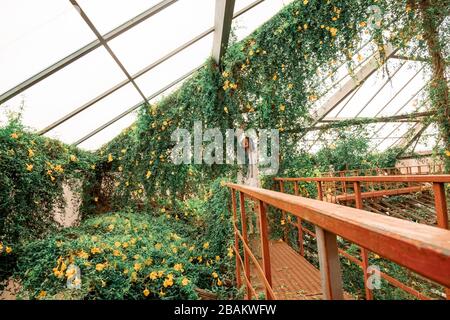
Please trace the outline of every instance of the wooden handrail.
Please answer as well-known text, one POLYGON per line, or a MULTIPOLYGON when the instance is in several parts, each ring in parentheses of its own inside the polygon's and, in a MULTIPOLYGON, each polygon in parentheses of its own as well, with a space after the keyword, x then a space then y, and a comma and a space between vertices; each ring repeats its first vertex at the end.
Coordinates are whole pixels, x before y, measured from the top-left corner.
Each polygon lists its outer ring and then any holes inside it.
POLYGON ((383 168, 369 168, 353 169, 333 171, 325 171, 320 173, 323 175, 334 174, 338 174, 338 175, 350 173, 350 174, 355 173, 359 173, 355 175, 360 175, 360 173, 375 172, 386 172, 396 170, 401 173, 402 169, 406 169, 408 175, 413 169, 417 169, 418 174, 422 174, 422 168, 429 168, 428 173, 434 172, 435 174, 437 171, 442 174, 443 168, 443 164, 439 163, 434 164, 422 164, 406 166, 385 167, 383 168))
MULTIPOLYGON (((229 183, 226 185, 234 190, 239 191, 253 198, 290 213, 317 226, 342 237, 400 265, 406 267, 427 278, 450 288, 450 232, 447 230, 419 224, 358 209, 348 207, 259 188, 229 183)), ((448 182, 450 175, 434 176, 432 182, 448 182)))
POLYGON ((291 181, 314 182, 380 182, 408 182, 431 183, 450 183, 450 174, 443 174, 439 175, 403 175, 381 176, 359 176, 337 177, 277 177, 273 180, 280 181, 291 181))

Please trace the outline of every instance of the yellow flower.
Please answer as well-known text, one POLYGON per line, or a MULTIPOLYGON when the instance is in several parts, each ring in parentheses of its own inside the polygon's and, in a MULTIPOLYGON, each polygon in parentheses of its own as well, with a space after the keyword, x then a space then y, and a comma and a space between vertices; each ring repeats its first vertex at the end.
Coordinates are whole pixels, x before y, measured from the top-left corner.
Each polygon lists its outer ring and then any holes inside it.
POLYGON ((146 178, 148 179, 151 175, 151 171, 149 169, 146 174, 146 178))
POLYGON ((144 262, 145 265, 148 266, 152 264, 153 263, 153 259, 151 258, 147 258, 144 262))
POLYGON ((212 273, 213 278, 218 278, 218 274, 215 272, 212 273))
POLYGON ((308 24, 305 23, 303 26, 304 30, 307 30, 308 28, 308 24))
POLYGON ((203 244, 203 248, 206 249, 210 248, 209 247, 209 242, 207 242, 203 244))
POLYGON ((121 255, 121 252, 120 251, 116 249, 117 250, 113 250, 113 255, 116 256, 116 257, 121 255))
POLYGON ((173 285, 173 279, 170 277, 169 277, 165 279, 163 283, 163 285, 165 288, 170 287, 173 285))
POLYGON ((96 271, 99 271, 100 272, 104 270, 105 266, 105 264, 99 263, 100 264, 96 264, 96 271))
POLYGON ((111 153, 109 154, 108 155, 108 162, 112 162, 113 161, 113 157, 111 153))
POLYGON ((279 107, 280 111, 283 111, 281 112, 285 111, 285 105, 281 104, 279 107))
POLYGON ((229 258, 232 258, 234 256, 233 251, 234 251, 233 248, 229 247, 231 248, 226 249, 228 250, 228 254, 227 254, 229 258))
POLYGON ((0 253, 1 253, 3 249, 3 245, 0 241, 0 253))
POLYGON ((115 247, 119 248, 121 245, 121 243, 117 241, 114 243, 115 247))
POLYGON ((75 268, 71 268, 67 270, 65 275, 66 275, 67 278, 70 279, 75 275, 76 270, 75 268))
POLYGON ((101 249, 97 247, 93 247, 91 250, 91 253, 94 254, 101 253, 101 249))
POLYGON ((118 167, 119 172, 122 172, 123 171, 123 167, 121 166, 118 167))
POLYGON ((220 286, 222 286, 223 283, 222 282, 219 278, 217 281, 217 285, 220 286))
POLYGON ((78 258, 79 257, 83 259, 87 259, 89 256, 89 254, 82 250, 82 252, 81 250, 78 254, 78 258))
POLYGON ((450 157, 450 150, 446 150, 445 153, 446 156, 449 157, 450 157))
POLYGON ((285 225, 285 221, 283 218, 280 222, 281 225, 285 225))
POLYGON ((77 157, 75 155, 71 155, 70 158, 71 161, 73 162, 77 161, 77 157))
POLYGON ((225 105, 224 110, 224 112, 228 114, 228 109, 225 105))
POLYGON ((96 165, 94 164, 92 164, 91 167, 92 170, 95 170, 96 169, 96 165))
POLYGON ((5 251, 8 255, 9 254, 13 251, 11 247, 7 246, 6 245, 5 251))
POLYGON ((224 82, 223 89, 225 92, 229 87, 229 80, 227 80, 224 82))
POLYGON ((28 149, 28 155, 30 158, 34 156, 34 151, 32 149, 28 149))
POLYGON ((182 272, 183 270, 183 265, 180 263, 178 263, 174 265, 173 269, 176 271, 178 271, 182 272))
POLYGON ((9 136, 11 136, 11 138, 16 139, 18 138, 18 134, 17 133, 13 133, 9 136))
POLYGON ((126 248, 130 245, 126 242, 124 242, 122 245, 123 248, 126 248))
POLYGON ((161 289, 159 293, 160 298, 161 297, 163 297, 167 294, 161 289))
POLYGON ((227 71, 223 71, 222 76, 226 78, 227 76, 228 78, 229 74, 227 71))
POLYGON ((158 244, 154 244, 156 245, 154 246, 156 250, 160 250, 162 248, 162 244, 160 243, 156 243, 158 244))
POLYGON ((123 154, 125 154, 127 150, 126 149, 122 149, 121 152, 123 154))
POLYGON ((272 79, 275 81, 279 78, 278 77, 276 73, 274 74, 272 79))
POLYGON ((184 286, 188 285, 190 281, 186 278, 183 278, 182 283, 183 287, 184 286))
POLYGON ((63 273, 62 272, 57 269, 59 268, 53 268, 53 272, 55 277, 59 278, 63 276, 63 273))
POLYGON ((291 83, 288 84, 288 89, 293 89, 294 85, 291 83))
POLYGON ((112 232, 110 231, 113 231, 114 227, 115 227, 114 224, 111 224, 107 227, 108 231, 112 232))
POLYGON ((158 273, 156 271, 152 271, 149 275, 150 279, 152 280, 156 280, 158 276, 158 273))
POLYGON ((218 263, 220 260, 220 256, 216 256, 215 259, 218 263))
POLYGON ((46 297, 47 294, 46 291, 40 291, 39 295, 38 296, 39 298, 43 298, 46 297))
POLYGON ((337 28, 332 27, 330 28, 329 29, 329 30, 331 34, 332 37, 335 37, 337 33, 338 29, 337 31, 337 28))
POLYGON ((147 297, 150 293, 150 291, 146 288, 143 292, 144 296, 147 297))
POLYGON ((27 171, 30 171, 30 173, 33 169, 33 165, 31 164, 27 164, 26 167, 27 171))
POLYGON ((305 5, 309 4, 308 3, 308 0, 304 0, 303 3, 305 5))
POLYGON ((360 27, 365 27, 366 26, 366 22, 363 21, 359 23, 360 27))
POLYGON ((136 272, 140 270, 142 266, 140 263, 135 263, 134 265, 134 269, 136 272))

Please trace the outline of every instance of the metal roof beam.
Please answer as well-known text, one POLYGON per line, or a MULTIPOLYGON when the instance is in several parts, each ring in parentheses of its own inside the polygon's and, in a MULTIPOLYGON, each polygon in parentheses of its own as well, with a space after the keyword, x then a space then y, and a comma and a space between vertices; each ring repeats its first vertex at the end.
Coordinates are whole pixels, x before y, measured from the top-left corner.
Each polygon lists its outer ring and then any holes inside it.
MULTIPOLYGON (((359 86, 366 80, 380 67, 379 62, 379 53, 368 60, 366 64, 359 69, 352 78, 347 81, 331 98, 323 104, 323 106, 311 114, 313 121, 312 126, 314 126, 334 109, 341 102, 359 86)), ((384 46, 385 56, 385 60, 389 59, 399 49, 395 49, 389 45, 384 46)))
MULTIPOLYGON (((126 85, 131 82, 128 78, 92 99, 78 108, 52 123, 37 133, 42 135, 52 130, 63 123, 105 98, 126 85)), ((214 27, 211 27, 195 37, 180 46, 142 69, 130 77, 134 80, 158 66, 177 54, 215 31, 214 27)), ((247 12, 265 0, 257 0, 235 13, 233 19, 238 17, 247 12)))
MULTIPOLYGON (((74 145, 78 145, 90 138, 111 125, 119 120, 137 109, 145 103, 145 99, 137 104, 115 117, 106 123, 102 125, 88 134, 74 143, 74 145)), ((204 66, 203 63, 202 65, 192 70, 169 84, 146 98, 146 100, 150 101, 185 79, 204 66)))
POLYGON ((214 37, 213 41, 212 52, 212 56, 218 65, 221 59, 225 53, 226 49, 227 49, 232 22, 235 3, 235 0, 216 0, 215 7, 214 37))
POLYGON ((79 5, 76 0, 69 0, 89 27, 96 36, 102 45, 108 52, 113 59, 135 88, 144 100, 147 102, 146 97, 142 91, 131 76, 124 66, 112 50, 106 41, 89 18, 84 11, 79 5))

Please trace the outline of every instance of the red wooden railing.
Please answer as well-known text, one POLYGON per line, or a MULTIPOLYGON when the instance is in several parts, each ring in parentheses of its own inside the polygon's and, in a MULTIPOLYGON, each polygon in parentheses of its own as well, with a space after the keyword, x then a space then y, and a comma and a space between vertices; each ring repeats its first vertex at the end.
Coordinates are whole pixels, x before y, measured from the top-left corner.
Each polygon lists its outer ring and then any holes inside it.
MULTIPOLYGON (((398 194, 400 190, 403 193, 418 191, 427 188, 427 184, 431 186, 434 192, 434 200, 437 219, 437 226, 444 229, 448 229, 448 215, 447 202, 445 192, 445 183, 450 183, 450 175, 408 175, 386 176, 380 176, 319 177, 307 178, 275 178, 279 183, 280 192, 285 192, 285 183, 289 182, 294 184, 294 195, 299 195, 299 188, 298 183, 309 182, 316 183, 317 187, 318 200, 325 200, 323 188, 323 183, 341 183, 341 188, 343 195, 334 197, 334 200, 354 200, 356 209, 363 209, 363 198, 383 195, 398 194), (409 187, 397 189, 362 192, 361 184, 368 184, 381 183, 383 184, 392 183, 396 184, 403 183, 409 184, 409 187), (349 187, 348 183, 352 184, 353 194, 348 194, 349 187), (417 186, 410 186, 413 184, 417 184, 417 186)), ((339 253, 363 269, 364 277, 367 281, 368 253, 364 246, 361 250, 361 260, 348 254, 347 252, 339 249, 339 253)), ((382 272, 381 276, 387 281, 393 285, 415 296, 420 299, 429 299, 425 295, 414 289, 409 287, 392 277, 382 272)), ((315 237, 314 233, 302 226, 301 219, 295 223, 295 227, 298 229, 300 254, 304 255, 303 242, 303 233, 308 232, 311 236, 315 237)), ((373 299, 372 291, 367 287, 367 282, 365 281, 366 298, 373 299)), ((447 287, 446 291, 447 297, 450 297, 450 291, 447 287)), ((282 212, 283 218, 286 222, 285 212, 282 212)), ((285 239, 287 239, 287 228, 285 228, 285 239)))
MULTIPOLYGON (((275 299, 272 283, 268 239, 266 207, 271 206, 293 215, 300 221, 304 220, 315 225, 316 230, 314 234, 317 238, 320 270, 322 278, 322 291, 325 299, 342 299, 343 295, 338 246, 336 237, 339 236, 364 248, 411 270, 422 276, 446 287, 450 287, 450 231, 353 208, 269 190, 241 185, 228 183, 227 186, 231 189, 236 261, 236 280, 238 288, 242 286, 241 275, 242 267, 244 271, 243 275, 247 289, 247 298, 251 299, 256 293, 250 280, 250 258, 253 262, 264 286, 267 299, 275 299), (247 238, 245 204, 245 198, 255 201, 259 219, 262 254, 262 260, 261 264, 251 250, 247 238), (236 191, 240 199, 241 230, 239 229, 236 199, 236 191), (241 257, 241 242, 244 258, 241 257)), ((395 283, 396 279, 391 279, 391 283, 395 283)))
POLYGON ((355 169, 351 170, 346 170, 332 171, 322 172, 320 176, 329 177, 358 176, 386 175, 400 175, 407 174, 405 175, 420 174, 444 174, 444 165, 441 163, 433 163, 431 164, 415 165, 405 166, 401 166, 382 168, 355 169))

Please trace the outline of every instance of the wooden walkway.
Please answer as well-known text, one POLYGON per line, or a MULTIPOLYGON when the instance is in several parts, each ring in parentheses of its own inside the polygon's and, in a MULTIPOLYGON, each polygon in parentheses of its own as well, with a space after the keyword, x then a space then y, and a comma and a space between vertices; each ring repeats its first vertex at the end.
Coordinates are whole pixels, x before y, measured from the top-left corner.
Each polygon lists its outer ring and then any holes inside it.
MULTIPOLYGON (((310 263, 286 243, 281 241, 269 241, 272 276, 272 286, 277 300, 322 300, 322 294, 320 272, 310 263)), ((257 274, 256 268, 252 265, 251 278, 252 283, 257 293, 264 293, 264 288, 257 274)), ((353 299, 350 294, 344 293, 344 298, 347 300, 353 299)))
POLYGON ((286 243, 282 241, 271 241, 270 246, 273 288, 277 299, 286 300, 315 300, 322 299, 322 295, 320 273, 315 267, 293 249, 286 243))

